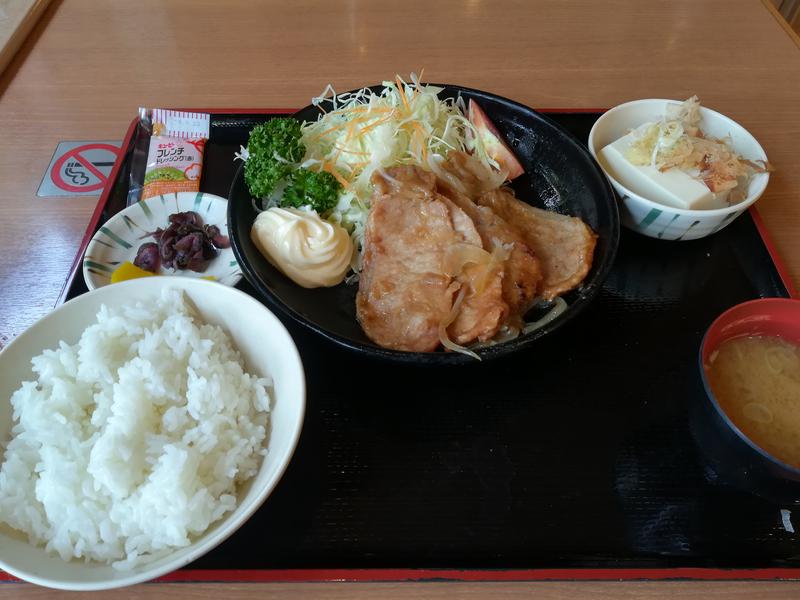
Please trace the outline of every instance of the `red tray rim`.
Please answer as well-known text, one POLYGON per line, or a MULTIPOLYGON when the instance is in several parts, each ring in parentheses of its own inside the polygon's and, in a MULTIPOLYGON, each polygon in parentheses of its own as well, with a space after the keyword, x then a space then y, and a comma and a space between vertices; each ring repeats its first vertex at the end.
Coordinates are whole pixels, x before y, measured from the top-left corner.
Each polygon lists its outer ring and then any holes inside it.
MULTIPOLYGON (((675 567, 671 568, 584 568, 562 569, 289 569, 180 569, 153 581, 158 582, 259 582, 268 583, 291 582, 425 582, 430 581, 485 582, 659 580, 742 581, 800 580, 800 568, 751 568, 732 569, 675 567)), ((63 303, 76 275, 80 272, 81 260, 99 222, 135 130, 138 118, 134 118, 129 126, 117 158, 96 206, 55 306, 63 303)), ((788 272, 758 211, 752 206, 749 211, 781 280, 791 298, 798 298, 798 294, 789 277, 788 272)), ((285 108, 187 108, 182 110, 215 114, 290 114, 296 110, 285 108)), ((602 113, 608 109, 588 108, 539 108, 540 113, 602 113)), ((0 582, 19 582, 20 580, 0 570, 0 582)))
MULTIPOLYGON (((800 581, 800 568, 725 569, 676 567, 672 568, 586 568, 562 569, 332 569, 180 569, 151 581, 150 583, 308 583, 425 582, 435 583, 452 582, 528 582, 591 581, 800 581)), ((0 583, 24 583, 24 581, 0 570, 0 583)))

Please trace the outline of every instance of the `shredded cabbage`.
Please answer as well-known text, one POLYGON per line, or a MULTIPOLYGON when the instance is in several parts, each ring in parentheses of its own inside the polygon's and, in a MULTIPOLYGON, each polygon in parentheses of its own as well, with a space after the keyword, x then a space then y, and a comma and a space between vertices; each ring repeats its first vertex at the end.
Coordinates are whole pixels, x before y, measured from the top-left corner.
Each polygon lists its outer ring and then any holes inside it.
MULTIPOLYGON (((377 93, 367 88, 350 93, 337 94, 329 84, 311 103, 321 109, 318 121, 304 123, 302 127, 302 141, 306 148, 306 154, 302 162, 304 166, 316 165, 334 175, 344 186, 328 219, 348 229, 357 247, 361 248, 372 192, 371 177, 377 171, 398 165, 416 165, 433 171, 450 151, 457 150, 469 152, 487 167, 486 171, 496 173, 499 167, 488 155, 482 141, 466 116, 466 110, 462 99, 439 99, 440 87, 422 84, 417 76, 412 73, 410 83, 397 76, 394 81, 383 81, 384 89, 377 93), (328 112, 322 107, 331 104, 328 112)), ((359 252, 354 259, 354 270, 360 270, 361 256, 359 252)))

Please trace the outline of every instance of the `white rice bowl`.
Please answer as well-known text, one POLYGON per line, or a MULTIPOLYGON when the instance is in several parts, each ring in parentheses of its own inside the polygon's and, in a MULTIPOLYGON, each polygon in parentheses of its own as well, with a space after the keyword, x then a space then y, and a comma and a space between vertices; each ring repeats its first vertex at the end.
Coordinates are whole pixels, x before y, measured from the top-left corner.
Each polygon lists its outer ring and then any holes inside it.
POLYGON ((202 280, 152 277, 104 287, 71 301, 41 320, 0 353, 0 522, 0 568, 39 584, 68 589, 105 589, 151 579, 193 561, 227 537, 257 509, 280 478, 297 442, 304 412, 304 378, 299 357, 289 334, 265 306, 237 290, 202 280))

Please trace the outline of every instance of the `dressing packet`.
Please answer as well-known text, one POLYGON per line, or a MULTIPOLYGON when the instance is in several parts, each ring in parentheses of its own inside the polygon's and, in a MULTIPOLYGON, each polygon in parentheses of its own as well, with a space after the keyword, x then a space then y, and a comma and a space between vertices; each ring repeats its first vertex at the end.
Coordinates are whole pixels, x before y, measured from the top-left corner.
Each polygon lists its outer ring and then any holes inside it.
POLYGON ((152 130, 144 175, 141 199, 171 193, 190 191, 199 191, 205 144, 209 136, 210 126, 210 114, 160 109, 154 109, 147 114, 152 130))

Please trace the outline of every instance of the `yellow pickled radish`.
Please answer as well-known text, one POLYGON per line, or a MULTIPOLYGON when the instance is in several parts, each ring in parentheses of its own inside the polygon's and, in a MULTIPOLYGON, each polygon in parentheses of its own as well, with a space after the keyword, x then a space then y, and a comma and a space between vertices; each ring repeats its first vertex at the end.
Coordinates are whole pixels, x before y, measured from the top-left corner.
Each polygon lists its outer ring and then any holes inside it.
POLYGON ((127 280, 150 276, 154 276, 156 274, 140 268, 128 261, 125 261, 118 266, 111 274, 111 283, 115 283, 127 280))

